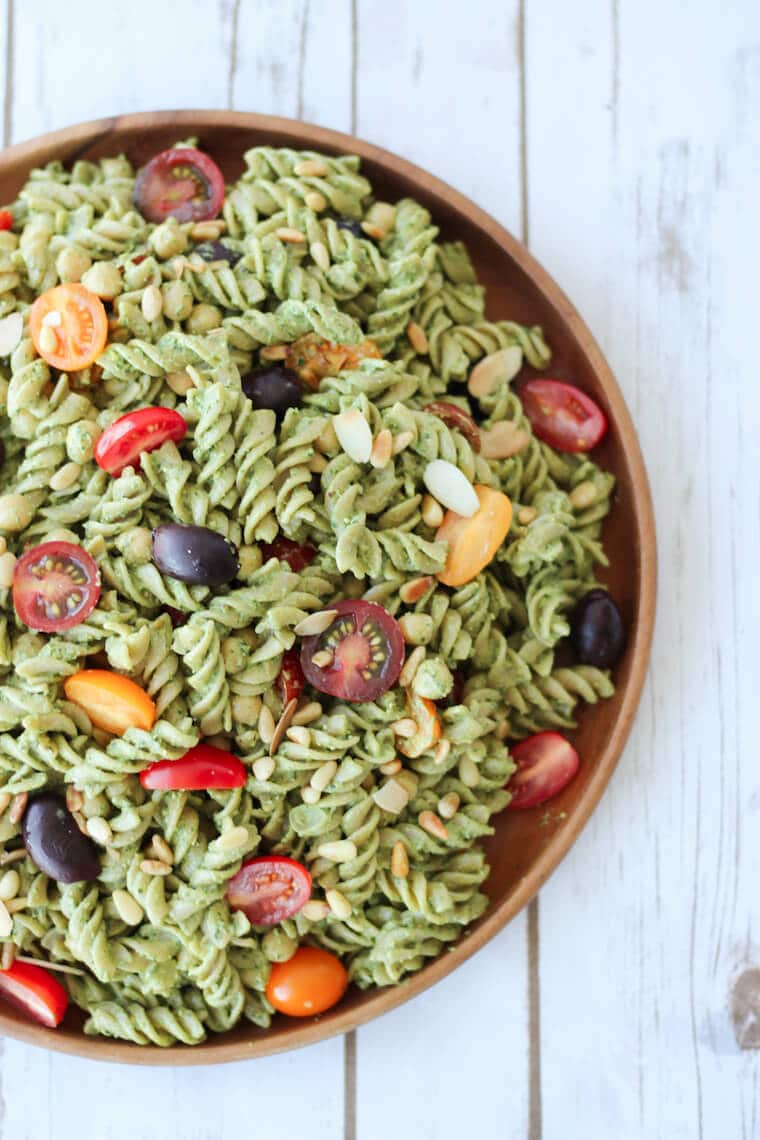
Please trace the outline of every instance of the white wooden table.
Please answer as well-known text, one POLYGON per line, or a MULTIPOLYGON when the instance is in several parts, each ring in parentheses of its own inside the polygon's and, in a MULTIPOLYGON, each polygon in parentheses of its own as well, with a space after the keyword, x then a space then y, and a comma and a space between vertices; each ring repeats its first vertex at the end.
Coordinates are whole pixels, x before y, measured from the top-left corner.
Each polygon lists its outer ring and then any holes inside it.
POLYGON ((431 169, 479 202, 525 240, 577 303, 613 364, 641 434, 658 518, 660 565, 659 614, 651 673, 631 742, 611 786, 583 836, 530 909, 452 977, 416 1000, 355 1034, 295 1054, 215 1069, 153 1070, 98 1066, 1 1041, 1 1140, 208 1140, 222 1136, 277 1140, 446 1140, 463 1135, 552 1140, 749 1140, 760 1136, 758 1089, 760 966, 758 698, 760 415, 760 4, 755 0, 241 0, 0 0, 0 60, 4 60, 4 143, 73 122, 119 111, 184 107, 231 107, 298 117, 362 135, 431 169))

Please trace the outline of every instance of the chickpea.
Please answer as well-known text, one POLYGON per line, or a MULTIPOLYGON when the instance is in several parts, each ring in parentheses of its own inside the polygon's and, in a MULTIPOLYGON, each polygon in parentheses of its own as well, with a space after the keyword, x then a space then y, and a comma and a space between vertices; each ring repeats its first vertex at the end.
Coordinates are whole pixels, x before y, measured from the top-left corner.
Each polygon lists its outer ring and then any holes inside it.
POLYGON ((85 287, 102 299, 111 300, 122 292, 123 285, 121 274, 114 263, 104 262, 96 262, 87 272, 82 275, 81 282, 85 287))
POLYGON ((164 316, 171 321, 184 321, 189 317, 193 309, 194 299, 190 288, 185 281, 175 280, 162 285, 163 305, 164 316))
POLYGON ((222 322, 221 312, 216 306, 205 303, 201 303, 194 306, 187 320, 186 326, 189 332, 196 334, 202 334, 219 327, 222 322))
POLYGON ((149 240, 150 244, 159 258, 166 260, 185 251, 188 245, 188 239, 187 235, 174 218, 168 218, 165 222, 161 223, 152 233, 149 240))
POLYGON ((92 262, 90 257, 86 252, 76 245, 68 245, 60 252, 56 261, 56 270, 61 282, 80 282, 84 274, 91 268, 92 262))

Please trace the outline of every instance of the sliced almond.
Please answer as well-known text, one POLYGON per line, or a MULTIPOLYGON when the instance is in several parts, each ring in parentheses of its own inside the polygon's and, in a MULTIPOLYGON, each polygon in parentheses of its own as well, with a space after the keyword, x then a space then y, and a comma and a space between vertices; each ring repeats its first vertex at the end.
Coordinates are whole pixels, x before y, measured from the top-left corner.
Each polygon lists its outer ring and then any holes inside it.
POLYGON ((328 841, 320 844, 317 850, 318 855, 334 863, 342 863, 351 861, 357 857, 357 849, 355 843, 350 840, 339 840, 335 841, 328 841))
POLYGON ((392 727, 395 735, 405 738, 411 738, 417 733, 417 723, 411 718, 402 718, 393 723, 392 727))
POLYGON ((364 415, 357 409, 351 409, 337 415, 333 418, 333 424, 338 441, 343 450, 357 463, 367 463, 370 459, 373 443, 371 428, 364 415))
POLYGON ((440 503, 462 517, 471 517, 478 511, 480 504, 478 497, 472 485, 460 469, 446 460, 435 459, 428 463, 423 474, 423 480, 430 493, 440 503))
POLYGON ((15 312, 0 320, 0 357, 5 357, 15 350, 21 339, 23 330, 23 318, 21 313, 15 312))
POLYGON ((402 601, 408 605, 416 603, 427 593, 429 589, 435 585, 435 579, 429 575, 413 579, 403 584, 399 590, 399 595, 402 601))
POLYGON ((384 468, 390 460, 392 455, 393 440, 392 433, 387 429, 382 429, 378 434, 373 443, 370 457, 370 461, 373 467, 380 469, 384 468))
POLYGON ((327 609, 309 615, 298 623, 294 628, 294 633, 300 637, 305 637, 317 635, 322 633, 331 625, 333 620, 337 615, 338 611, 334 609, 327 609))
POLYGON ((275 768, 275 760, 271 757, 267 756, 260 758, 253 763, 252 768, 254 776, 257 780, 264 782, 268 781, 274 772, 275 768))
POLYGON ((275 754, 281 743, 290 724, 298 703, 298 698, 294 697, 287 704, 275 728, 269 747, 270 757, 275 754))
POLYGON ((409 795, 407 789, 395 779, 391 778, 372 792, 372 798, 378 807, 382 810, 392 814, 398 814, 405 809, 409 801, 409 795))
POLYGON ((407 430, 401 432, 394 437, 392 450, 394 455, 399 454, 414 441, 415 437, 412 431, 407 430))
POLYGON ((529 435, 526 430, 518 426, 515 422, 506 420, 497 422, 488 430, 480 430, 481 450, 481 455, 488 459, 504 459, 518 454, 525 450, 529 443, 529 435))
POLYGON ((499 383, 511 381, 518 373, 522 365, 523 354, 519 346, 513 345, 486 356, 473 368, 468 379, 468 390, 473 396, 478 397, 489 395, 496 388, 499 383))

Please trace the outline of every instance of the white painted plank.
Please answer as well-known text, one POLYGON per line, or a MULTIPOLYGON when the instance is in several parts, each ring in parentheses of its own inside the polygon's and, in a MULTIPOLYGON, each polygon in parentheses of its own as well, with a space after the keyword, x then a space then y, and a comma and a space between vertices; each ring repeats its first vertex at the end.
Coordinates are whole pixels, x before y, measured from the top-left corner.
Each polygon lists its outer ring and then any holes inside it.
MULTIPOLYGON (((132 0, 129 9, 77 0, 64 6, 44 1, 27 10, 16 3, 13 141, 75 121, 117 112, 185 106, 222 107, 232 97, 238 107, 294 115, 297 107, 284 104, 260 77, 274 76, 276 59, 287 88, 298 86, 299 66, 271 7, 269 24, 263 18, 267 6, 247 3, 223 3, 212 7, 202 0, 174 0, 157 4, 149 0, 132 0), (78 81, 62 74, 62 61, 82 59, 81 29, 89 25, 97 8, 97 51, 88 52, 78 81)), ((215 1140, 219 1135, 255 1136, 257 1140, 279 1140, 286 1117, 289 1135, 332 1140, 342 1133, 344 1044, 338 1039, 289 1055, 215 1068, 146 1070, 113 1065, 98 1065, 34 1049, 9 1040, 0 1042, 0 1136, 5 1140, 78 1140, 82 1127, 82 1089, 87 1089, 86 1126, 88 1135, 118 1140, 215 1140)), ((330 119, 340 128, 350 124, 350 82, 327 87, 322 96, 316 78, 317 57, 324 49, 325 30, 314 24, 299 32, 304 60, 303 104, 310 117, 330 119)), ((350 45, 349 11, 344 3, 344 44, 350 45)), ((290 5, 295 19, 304 4, 290 5)), ((342 10, 336 5, 332 16, 337 20, 342 10)))
MULTIPOLYGON (((454 184, 516 231, 520 226, 518 3, 496 5, 487 0, 472 0, 465 14, 454 0, 437 4, 434 22, 426 5, 390 6, 370 1, 358 5, 357 133, 408 157, 454 184), (392 28, 393 63, 379 46, 387 42, 392 28)), ((478 955, 428 993, 357 1032, 357 1140, 383 1140, 389 1129, 389 1096, 392 1100, 392 1131, 396 1140, 442 1140, 461 1135, 488 1135, 497 1124, 505 1137, 522 1137, 528 1134, 529 1102, 528 994, 526 921, 524 914, 478 955)))
POLYGON ((650 472, 658 521, 660 572, 658 623, 651 677, 631 745, 591 826, 541 895, 541 1020, 543 1140, 564 1138, 569 1124, 587 1140, 757 1136, 758 1053, 740 1053, 730 1029, 726 1005, 736 970, 760 963, 756 877, 760 846, 754 815, 757 803, 757 637, 760 615, 754 571, 760 551, 757 515, 758 354, 754 312, 760 136, 760 11, 750 3, 683 5, 674 0, 580 1, 570 7, 539 0, 527 9, 528 202, 532 247, 578 304, 607 351, 634 413, 650 472))

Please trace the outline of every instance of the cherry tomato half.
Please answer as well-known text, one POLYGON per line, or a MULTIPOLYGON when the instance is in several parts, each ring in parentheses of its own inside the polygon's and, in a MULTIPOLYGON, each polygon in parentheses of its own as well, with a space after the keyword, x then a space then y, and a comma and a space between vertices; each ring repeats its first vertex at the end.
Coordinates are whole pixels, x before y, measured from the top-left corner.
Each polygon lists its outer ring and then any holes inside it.
POLYGON ((0 996, 27 1014, 34 1020, 50 1028, 56 1028, 63 1018, 68 1004, 68 994, 61 982, 45 969, 35 964, 16 961, 6 970, 0 970, 0 996))
POLYGON ((512 517, 512 506, 508 496, 485 485, 478 484, 474 487, 480 506, 473 516, 465 517, 451 510, 447 511, 441 524, 436 533, 436 540, 448 542, 447 565, 437 576, 443 584, 458 587, 472 580, 492 561, 508 534, 512 517))
POLYGON ((524 809, 542 804, 562 791, 576 774, 580 763, 577 751, 564 737, 554 731, 544 731, 531 736, 510 747, 512 757, 517 765, 517 770, 510 779, 506 789, 513 794, 508 809, 524 809))
POLYGON ((189 790, 227 789, 245 786, 247 773, 245 767, 240 759, 229 753, 208 744, 200 743, 176 760, 163 760, 152 763, 139 774, 142 786, 151 790, 189 790))
POLYGON ((310 873, 302 864, 285 856, 267 855, 248 860, 228 882, 226 892, 228 903, 233 910, 242 910, 253 925, 274 925, 297 913, 310 898, 312 882, 310 873))
POLYGON ((260 546, 264 563, 273 557, 286 562, 294 572, 300 572, 313 561, 317 553, 316 549, 309 544, 301 544, 280 535, 273 543, 265 543, 260 546))
POLYGON ((591 398, 574 386, 561 381, 548 379, 533 379, 523 385, 520 391, 523 408, 537 438, 557 449, 569 452, 585 452, 594 447, 604 435, 607 429, 607 422, 603 412, 591 398))
POLYGON ((279 673, 276 681, 276 685, 284 706, 288 704, 291 700, 300 698, 304 688, 305 680, 298 649, 292 648, 284 653, 279 673))
POLYGON ((217 216, 223 204, 225 193, 224 178, 218 166, 208 155, 192 147, 174 147, 159 153, 139 172, 135 184, 133 199, 140 213, 150 222, 159 223, 171 216, 182 222, 208 220, 217 216))
POLYGON ((266 990, 266 996, 275 1009, 291 1017, 306 1017, 322 1013, 337 1003, 344 994, 348 984, 348 975, 341 961, 333 954, 323 949, 304 945, 286 962, 273 964, 266 990))
POLYGON ((31 337, 37 352, 48 364, 62 371, 80 371, 93 363, 105 347, 108 331, 108 321, 105 309, 100 298, 79 283, 66 283, 47 290, 36 299, 30 310, 29 323, 31 337), (51 335, 56 343, 53 349, 45 345, 51 335))
POLYGON ((106 428, 98 440, 95 449, 95 459, 99 466, 110 474, 117 477, 127 466, 136 466, 141 453, 155 450, 168 440, 178 442, 184 438, 187 430, 186 422, 177 411, 162 407, 148 407, 123 415, 106 428))
POLYGON ((30 628, 43 632, 56 632, 69 629, 83 622, 95 608, 101 593, 101 580, 98 566, 88 552, 79 545, 66 542, 49 542, 34 547, 24 553, 15 565, 13 583, 13 601, 19 619, 30 628))
POLYGON ((0 231, 11 230, 13 223, 13 214, 8 210, 0 210, 0 231))
POLYGON ((481 439, 480 432, 472 416, 465 410, 459 406, 447 401, 434 401, 425 406, 423 410, 438 417, 448 426, 459 431, 467 440, 476 452, 481 451, 481 439))
POLYGON ((339 698, 357 703, 375 700, 395 684, 404 662, 404 639, 397 621, 378 603, 347 599, 330 606, 337 612, 332 622, 323 633, 304 638, 301 649, 301 664, 307 680, 320 691, 339 698), (314 662, 314 654, 325 651, 332 654, 331 663, 321 666, 314 662))
POLYGON ((149 732, 156 720, 156 704, 140 686, 129 678, 105 669, 86 669, 69 676, 64 683, 64 691, 67 699, 82 708, 95 726, 115 735, 122 735, 130 728, 139 728, 149 732))

